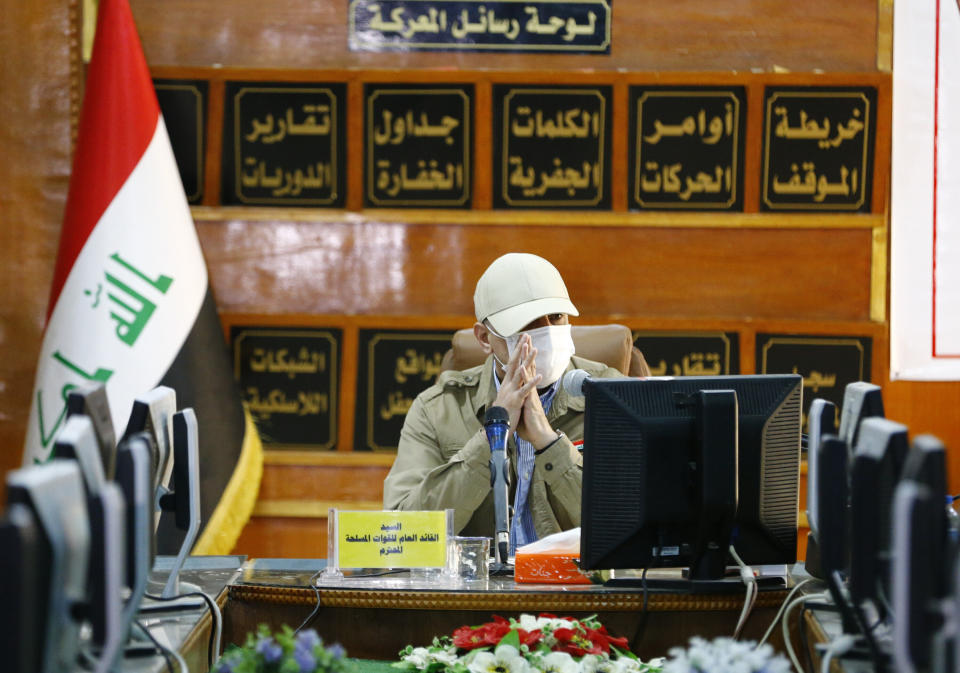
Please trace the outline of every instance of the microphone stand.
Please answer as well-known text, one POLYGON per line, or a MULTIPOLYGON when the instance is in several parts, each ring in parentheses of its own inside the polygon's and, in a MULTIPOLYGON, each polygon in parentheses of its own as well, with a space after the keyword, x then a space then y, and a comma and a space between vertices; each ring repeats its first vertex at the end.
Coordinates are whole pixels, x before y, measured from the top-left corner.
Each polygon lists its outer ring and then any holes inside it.
POLYGON ((491 452, 490 464, 491 482, 494 498, 495 522, 495 560, 490 569, 490 575, 513 575, 513 566, 508 563, 509 540, 508 493, 506 451, 506 444, 509 427, 509 414, 503 407, 491 406, 487 411, 484 418, 484 426, 491 452))

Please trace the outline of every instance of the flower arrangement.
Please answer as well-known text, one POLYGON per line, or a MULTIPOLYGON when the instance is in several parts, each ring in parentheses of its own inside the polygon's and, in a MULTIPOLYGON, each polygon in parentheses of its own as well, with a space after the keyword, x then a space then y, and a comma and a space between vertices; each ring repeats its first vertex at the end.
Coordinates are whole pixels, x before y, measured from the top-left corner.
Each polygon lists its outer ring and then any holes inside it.
POLYGON ((477 626, 463 626, 455 630, 451 636, 437 637, 429 647, 406 646, 400 653, 400 661, 392 665, 409 673, 654 673, 661 670, 657 663, 644 663, 629 651, 626 638, 613 637, 595 617, 580 620, 543 613, 538 616, 523 614, 517 619, 494 616, 493 621, 477 626))
POLYGON ((325 647, 322 640, 314 629, 296 632, 284 624, 281 632, 273 635, 266 624, 261 624, 256 633, 249 633, 243 646, 229 645, 214 668, 215 673, 345 673, 349 670, 343 649, 338 643, 325 647))
POLYGON ((669 651, 670 659, 663 664, 663 673, 787 673, 792 670, 789 661, 780 655, 774 655, 773 648, 767 644, 757 647, 756 643, 747 641, 742 642, 727 638, 717 638, 709 642, 701 638, 696 637, 691 639, 689 648, 673 648, 669 651))

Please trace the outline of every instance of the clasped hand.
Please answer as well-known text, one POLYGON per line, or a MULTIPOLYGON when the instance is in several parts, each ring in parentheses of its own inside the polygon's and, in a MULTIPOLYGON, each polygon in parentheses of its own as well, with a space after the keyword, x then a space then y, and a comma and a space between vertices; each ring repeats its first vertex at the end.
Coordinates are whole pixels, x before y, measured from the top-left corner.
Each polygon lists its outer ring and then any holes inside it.
POLYGON ((535 449, 541 449, 556 439, 557 435, 548 422, 536 388, 543 376, 536 372, 535 360, 537 352, 528 334, 522 334, 516 348, 509 358, 494 405, 503 407, 508 411, 511 429, 515 429, 519 437, 531 443, 535 449))

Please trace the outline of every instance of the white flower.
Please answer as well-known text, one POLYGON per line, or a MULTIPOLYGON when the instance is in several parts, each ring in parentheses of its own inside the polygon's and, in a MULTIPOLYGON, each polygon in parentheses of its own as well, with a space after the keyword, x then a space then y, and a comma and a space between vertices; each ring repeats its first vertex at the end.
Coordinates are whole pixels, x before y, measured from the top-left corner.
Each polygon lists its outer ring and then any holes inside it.
POLYGON ((545 673, 578 673, 578 664, 569 653, 563 652, 551 652, 542 658, 538 663, 538 667, 545 673))
POLYGON ((517 622, 519 627, 527 631, 543 630, 548 631, 552 631, 558 628, 568 628, 573 626, 574 622, 565 619, 544 617, 535 617, 529 614, 521 614, 517 622))
POLYGON ((438 662, 448 666, 454 664, 457 660, 455 653, 444 649, 417 647, 412 650, 409 654, 402 657, 403 661, 419 670, 425 670, 431 663, 438 662))
POLYGON ((727 638, 718 638, 709 643, 701 638, 691 638, 689 649, 675 648, 670 649, 671 659, 664 664, 663 673, 688 673, 692 671, 702 671, 712 673, 787 673, 790 669, 789 663, 782 656, 774 656, 772 648, 766 645, 757 649, 753 642, 740 642, 727 638))
POLYGON ((402 661, 412 665, 418 669, 425 669, 428 664, 429 651, 426 648, 418 647, 413 649, 411 653, 403 657, 402 661))
POLYGON ((609 660, 601 656, 590 654, 584 655, 579 664, 579 673, 598 673, 599 670, 602 663, 609 660))
POLYGON ((499 645, 493 653, 486 651, 477 651, 468 664, 468 669, 473 673, 527 673, 528 665, 525 659, 521 656, 516 648, 510 645, 499 645))
POLYGON ((613 662, 614 667, 613 669, 613 673, 634 673, 641 670, 640 665, 638 661, 628 657, 621 657, 613 662))

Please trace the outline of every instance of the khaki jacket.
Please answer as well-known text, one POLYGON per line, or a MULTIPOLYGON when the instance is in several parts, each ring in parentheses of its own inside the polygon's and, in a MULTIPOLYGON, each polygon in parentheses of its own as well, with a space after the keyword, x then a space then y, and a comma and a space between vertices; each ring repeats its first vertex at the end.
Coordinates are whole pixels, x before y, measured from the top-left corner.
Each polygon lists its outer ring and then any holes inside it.
MULTIPOLYGON (((436 384, 419 394, 408 411, 399 441, 397 457, 384 483, 384 508, 403 510, 455 510, 455 531, 460 535, 493 537, 495 520, 489 465, 490 451, 482 425, 485 409, 495 401, 496 388, 492 370, 491 355, 484 364, 464 371, 446 371, 439 376, 436 384)), ((536 456, 528 502, 532 512, 535 530, 540 537, 579 526, 581 511, 582 457, 572 442, 583 439, 584 399, 571 396, 560 386, 547 415, 552 427, 567 436, 536 456)), ((619 371, 606 365, 574 356, 568 368, 585 369, 593 378, 623 377, 619 371)), ((516 482, 517 447, 512 433, 507 446, 510 469, 510 500, 512 505, 516 482)))

